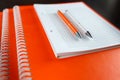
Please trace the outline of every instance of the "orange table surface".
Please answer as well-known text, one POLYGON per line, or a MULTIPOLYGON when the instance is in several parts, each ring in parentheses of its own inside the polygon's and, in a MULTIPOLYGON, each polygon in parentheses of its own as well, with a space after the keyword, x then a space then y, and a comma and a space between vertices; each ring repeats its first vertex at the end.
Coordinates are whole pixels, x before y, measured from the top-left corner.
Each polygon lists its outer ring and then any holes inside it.
MULTIPOLYGON (((97 52, 80 56, 73 57, 64 59, 56 59, 53 52, 49 42, 46 36, 42 26, 33 7, 34 6, 22 6, 20 7, 22 19, 25 37, 28 53, 30 64, 31 71, 33 80, 120 80, 120 48, 113 49, 104 51, 97 52)), ((14 10, 10 9, 9 18, 9 25, 10 23, 9 30, 10 35, 9 50, 10 68, 10 80, 18 80, 17 59, 16 50, 15 33, 13 15, 13 11, 14 10)), ((0 14, 0 18, 1 18, 2 14, 1 12, 0 14)), ((2 20, 0 19, 0 26, 2 20)))

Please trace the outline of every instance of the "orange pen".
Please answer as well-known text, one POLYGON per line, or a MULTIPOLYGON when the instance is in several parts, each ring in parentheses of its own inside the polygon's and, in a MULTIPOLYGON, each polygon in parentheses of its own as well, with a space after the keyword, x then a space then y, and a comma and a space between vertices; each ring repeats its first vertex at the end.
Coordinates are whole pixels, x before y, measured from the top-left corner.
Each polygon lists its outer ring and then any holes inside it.
POLYGON ((59 16, 63 21, 64 23, 65 21, 65 23, 71 31, 73 34, 74 35, 80 38, 81 38, 81 36, 78 29, 68 20, 70 19, 66 19, 68 18, 59 10, 58 9, 57 13, 59 16))

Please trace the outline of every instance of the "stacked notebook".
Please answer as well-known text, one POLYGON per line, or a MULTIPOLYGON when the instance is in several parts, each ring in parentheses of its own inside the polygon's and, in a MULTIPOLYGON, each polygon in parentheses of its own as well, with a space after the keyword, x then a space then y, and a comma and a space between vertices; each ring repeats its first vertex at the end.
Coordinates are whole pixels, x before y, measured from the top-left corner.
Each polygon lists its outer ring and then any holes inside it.
POLYGON ((14 6, 13 9, 4 9, 0 14, 0 36, 1 40, 0 51, 0 80, 89 80, 87 79, 92 80, 98 79, 100 78, 98 73, 102 71, 106 72, 101 79, 102 80, 111 80, 107 79, 108 74, 113 77, 111 78, 115 80, 119 79, 119 76, 120 72, 115 71, 111 71, 113 70, 113 65, 119 70, 118 63, 120 55, 119 56, 120 48, 120 32, 117 28, 97 14, 97 13, 90 8, 84 3, 82 2, 77 2, 79 3, 53 4, 34 4, 34 6, 14 6), (61 19, 57 11, 61 11, 70 21, 68 24, 61 19), (76 30, 77 30, 80 35, 79 39, 74 33, 74 30, 76 30), (76 55, 88 54, 86 53, 95 53, 81 56, 76 55), (69 11, 71 16, 67 15, 66 11, 69 11), (90 36, 88 36, 84 33, 89 32, 90 36), (71 29, 69 25, 74 25, 74 29, 71 27, 71 29), (64 59, 57 59, 59 58, 66 58, 64 59), (72 57, 72 56, 76 56, 78 57, 72 57), (93 73, 97 73, 95 74, 93 76, 93 73), (77 24, 76 22, 78 22, 78 26, 77 24), (108 63, 111 62, 111 64, 108 63), (102 65, 102 70, 101 68, 102 65), (117 74, 115 75, 112 74, 117 74))
POLYGON ((82 3, 69 4, 65 4, 57 5, 59 4, 49 5, 45 5, 35 4, 34 6, 40 20, 46 33, 53 50, 57 58, 63 58, 73 56, 80 55, 93 52, 104 50, 112 48, 119 47, 120 45, 120 31, 112 25, 102 18, 86 5, 85 4, 81 2, 82 3), (68 22, 62 18, 64 20, 62 20, 59 18, 61 14, 59 14, 61 10, 62 16, 63 18, 63 15, 67 17, 70 22, 68 22), (75 25, 78 30, 78 35, 76 29, 73 29, 73 27, 70 27, 73 24, 74 27, 75 25), (69 31, 67 28, 69 25, 69 28, 72 30, 73 34, 70 33, 70 29, 69 31), (79 40, 73 37, 76 36, 80 37, 79 40), (76 30, 75 36, 74 34, 75 30, 76 30), (65 23, 69 24, 67 25, 65 23))

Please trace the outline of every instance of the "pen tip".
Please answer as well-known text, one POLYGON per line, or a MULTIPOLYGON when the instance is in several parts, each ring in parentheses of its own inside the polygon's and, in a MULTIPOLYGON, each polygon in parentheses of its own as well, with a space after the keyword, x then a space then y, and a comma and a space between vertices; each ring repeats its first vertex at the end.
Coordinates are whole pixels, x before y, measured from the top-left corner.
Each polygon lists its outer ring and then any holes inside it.
POLYGON ((86 34, 88 36, 91 38, 93 38, 89 31, 87 31, 86 34))
POLYGON ((81 38, 81 35, 78 31, 76 34, 77 37, 81 38))

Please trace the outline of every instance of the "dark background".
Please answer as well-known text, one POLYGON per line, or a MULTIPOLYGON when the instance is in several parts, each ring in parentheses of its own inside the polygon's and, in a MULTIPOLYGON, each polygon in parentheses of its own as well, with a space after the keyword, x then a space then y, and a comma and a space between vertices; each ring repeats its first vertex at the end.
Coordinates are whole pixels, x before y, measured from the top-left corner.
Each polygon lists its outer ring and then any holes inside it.
POLYGON ((120 0, 0 0, 0 11, 1 11, 5 8, 11 8, 15 5, 30 5, 35 3, 46 4, 58 3, 73 2, 83 1, 93 8, 95 10, 104 17, 115 25, 120 29, 120 7, 119 9, 120 5, 120 0))

